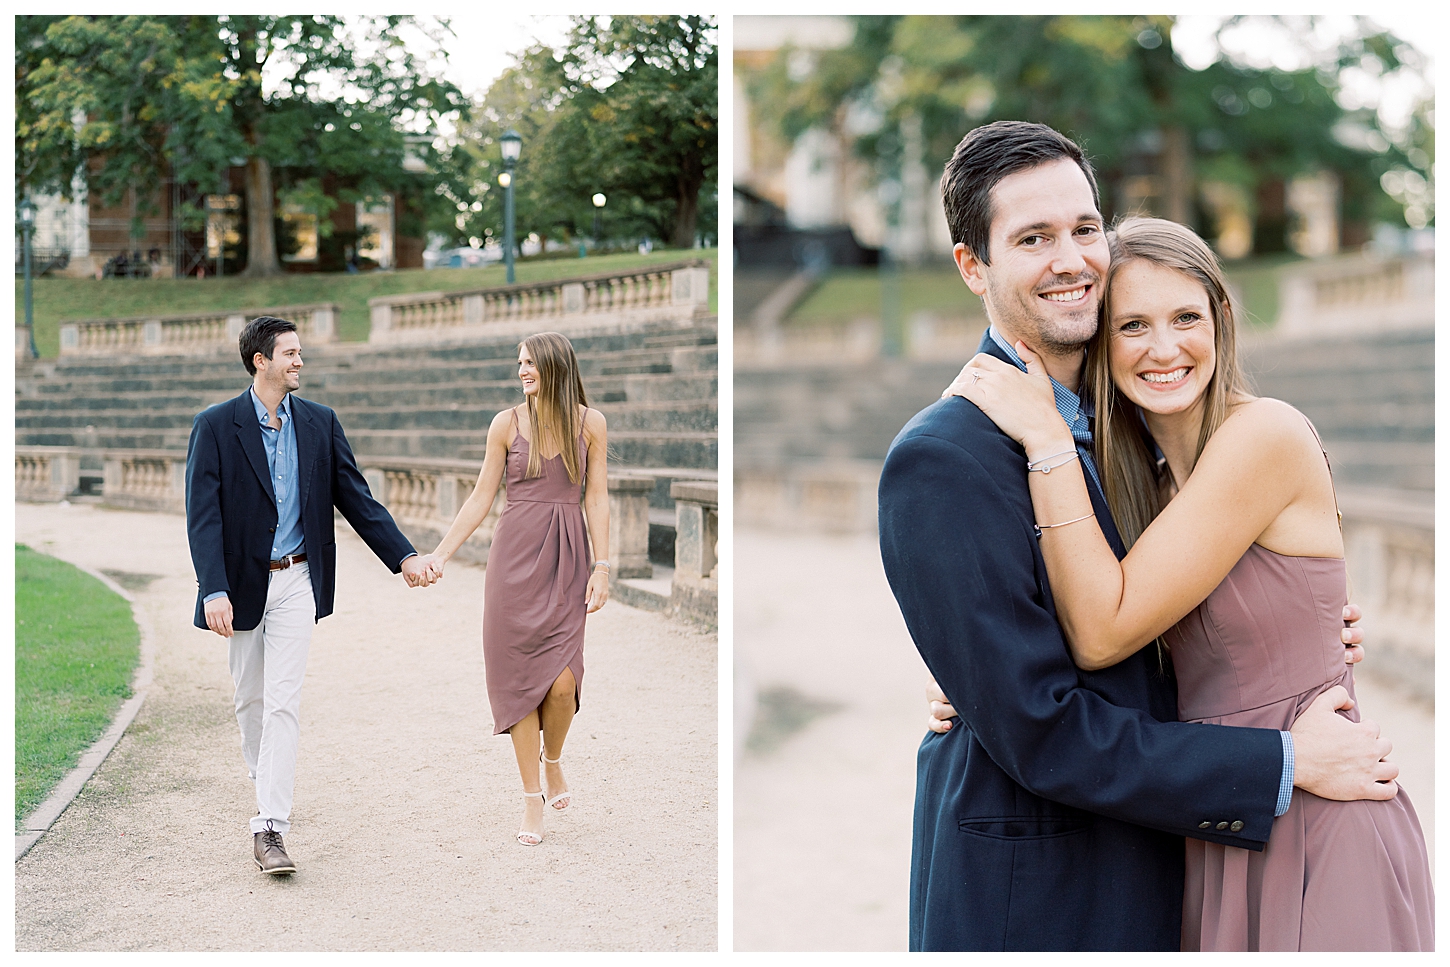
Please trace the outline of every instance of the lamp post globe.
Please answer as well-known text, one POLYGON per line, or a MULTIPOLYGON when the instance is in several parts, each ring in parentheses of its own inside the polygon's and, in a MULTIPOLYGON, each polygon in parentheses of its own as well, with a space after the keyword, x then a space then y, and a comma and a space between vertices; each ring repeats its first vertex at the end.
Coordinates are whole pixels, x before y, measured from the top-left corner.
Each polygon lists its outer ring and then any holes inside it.
POLYGON ((601 233, 601 218, 602 210, 606 203, 606 196, 602 193, 595 193, 592 197, 592 202, 595 208, 594 217, 594 237, 596 246, 600 245, 601 233))
POLYGON ((33 320, 32 267, 32 246, 31 242, 37 214, 37 208, 30 198, 26 196, 17 208, 17 214, 22 230, 25 322, 28 333, 28 351, 31 358, 38 358, 38 353, 34 337, 33 320))
POLYGON ((505 171, 500 177, 500 183, 505 189, 505 229, 504 248, 507 285, 515 282, 514 258, 514 192, 512 172, 519 159, 521 151, 522 137, 516 130, 510 129, 500 137, 500 147, 505 171))

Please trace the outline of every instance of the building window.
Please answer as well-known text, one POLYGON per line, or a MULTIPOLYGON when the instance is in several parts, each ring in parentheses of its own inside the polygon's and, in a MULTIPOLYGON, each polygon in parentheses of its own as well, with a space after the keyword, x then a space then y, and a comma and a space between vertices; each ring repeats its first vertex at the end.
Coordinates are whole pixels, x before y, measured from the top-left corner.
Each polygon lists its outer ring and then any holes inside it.
POLYGON ((207 258, 214 259, 222 256, 222 245, 234 247, 240 244, 240 221, 237 213, 241 206, 240 196, 234 194, 218 195, 214 194, 206 196, 207 219, 206 232, 207 258))
POLYGON ((356 214, 356 226, 359 233, 358 254, 360 258, 372 260, 381 269, 393 268, 394 262, 394 209, 392 196, 385 196, 380 200, 373 200, 357 203, 356 214))
POLYGON ((289 247, 292 252, 281 256, 283 262, 316 262, 318 258, 318 219, 316 214, 291 207, 284 207, 281 217, 292 243, 289 247))

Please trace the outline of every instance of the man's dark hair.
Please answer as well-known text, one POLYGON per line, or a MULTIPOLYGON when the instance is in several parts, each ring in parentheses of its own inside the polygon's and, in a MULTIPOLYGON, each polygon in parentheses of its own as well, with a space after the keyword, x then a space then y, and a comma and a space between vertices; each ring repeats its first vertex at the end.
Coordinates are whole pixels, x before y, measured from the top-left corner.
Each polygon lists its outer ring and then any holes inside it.
POLYGON ((960 141, 945 168, 940 184, 944 208, 953 243, 964 243, 983 264, 990 264, 988 249, 992 219, 991 191, 1000 180, 1014 173, 1064 158, 1071 160, 1081 168, 1092 191, 1094 203, 1100 209, 1098 188, 1092 168, 1078 144, 1046 125, 1019 121, 997 121, 973 129, 960 141))
POLYGON ((249 374, 255 376, 254 355, 259 352, 268 360, 272 360, 276 340, 279 335, 286 332, 297 332, 296 324, 284 319, 267 316, 260 316, 253 319, 244 326, 239 337, 239 348, 242 359, 249 374))

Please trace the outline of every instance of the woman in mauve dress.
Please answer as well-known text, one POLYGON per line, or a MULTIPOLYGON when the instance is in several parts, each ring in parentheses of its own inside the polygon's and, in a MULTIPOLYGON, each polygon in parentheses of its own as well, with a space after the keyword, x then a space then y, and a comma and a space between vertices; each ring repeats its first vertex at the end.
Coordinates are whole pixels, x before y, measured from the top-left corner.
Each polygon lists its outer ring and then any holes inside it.
MULTIPOLYGON (((1335 495, 1326 456, 1308 419, 1287 404, 1249 394, 1236 358, 1233 311, 1221 268, 1203 240, 1175 222, 1129 217, 1110 239, 1111 260, 1100 327, 1089 347, 1084 382, 1096 406, 1095 458, 1113 516, 1130 551, 1119 563, 1095 522, 1073 438, 1055 407, 1050 383, 1034 353, 1018 343, 1028 374, 991 357, 977 356, 953 385, 1053 473, 1028 473, 1043 553, 1061 623, 1077 664, 1087 670, 1110 666, 1154 642, 1168 649, 1177 677, 1181 720, 1286 730, 1315 697, 1337 686, 1354 695, 1353 671, 1345 664, 1341 636, 1346 579, 1335 495)), ((1354 951, 1434 949, 1434 897, 1423 834, 1407 794, 1390 779, 1348 802, 1328 801, 1296 789, 1262 853, 1188 838, 1182 940, 1183 950, 1256 951, 1281 950, 1354 951)))
POLYGON ((606 553, 609 539, 605 417, 588 405, 572 345, 562 334, 545 332, 527 337, 519 346, 519 375, 526 402, 496 415, 490 426, 483 465, 476 486, 427 563, 440 578, 445 563, 485 519, 506 476, 506 505, 495 527, 485 574, 483 646, 488 691, 496 733, 509 732, 524 788, 525 812, 517 842, 531 847, 542 843, 545 809, 566 809, 571 799, 560 764, 563 744, 580 701, 586 614, 597 611, 609 598, 609 562, 590 555, 606 553))

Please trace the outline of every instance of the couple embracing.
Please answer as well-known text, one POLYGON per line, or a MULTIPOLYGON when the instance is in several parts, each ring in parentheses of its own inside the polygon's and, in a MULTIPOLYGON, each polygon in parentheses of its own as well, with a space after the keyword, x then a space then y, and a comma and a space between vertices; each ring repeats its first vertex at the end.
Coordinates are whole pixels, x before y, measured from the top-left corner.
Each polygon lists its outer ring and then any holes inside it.
POLYGON ((895 440, 881 475, 879 528, 884 567, 913 639, 946 700, 919 752, 911 879, 910 945, 913 950, 1433 950, 1433 892, 1422 831, 1376 727, 1359 719, 1345 643, 1346 578, 1332 477, 1314 429, 1289 405, 1250 395, 1236 359, 1234 310, 1216 257, 1193 232, 1163 219, 1131 218, 1106 231, 1091 167, 1074 142, 1042 125, 1001 121, 971 131, 958 146, 941 182, 960 275, 985 304, 990 324, 977 355, 938 402, 916 416, 895 440))
POLYGON ((313 625, 333 611, 336 562, 334 507, 390 570, 402 573, 409 587, 425 587, 442 578, 446 562, 485 519, 505 479, 508 501, 494 532, 485 580, 483 646, 495 734, 509 732, 524 788, 525 812, 517 842, 533 847, 543 841, 544 808, 564 809, 571 803, 560 764, 563 743, 579 703, 585 616, 603 606, 609 596, 608 561, 590 556, 607 550, 609 524, 604 416, 588 406, 572 345, 558 332, 530 335, 519 346, 518 373, 525 402, 493 418, 477 485, 434 552, 421 557, 366 486, 334 411, 297 396, 303 362, 297 327, 287 320, 264 316, 251 320, 239 335, 240 356, 253 382, 241 395, 197 414, 187 451, 186 492, 188 539, 199 586, 194 624, 226 638, 244 761, 256 792, 257 814, 250 819, 255 865, 277 876, 297 871, 283 844, 290 822, 299 738, 301 691, 313 625))

